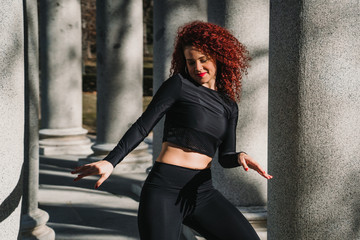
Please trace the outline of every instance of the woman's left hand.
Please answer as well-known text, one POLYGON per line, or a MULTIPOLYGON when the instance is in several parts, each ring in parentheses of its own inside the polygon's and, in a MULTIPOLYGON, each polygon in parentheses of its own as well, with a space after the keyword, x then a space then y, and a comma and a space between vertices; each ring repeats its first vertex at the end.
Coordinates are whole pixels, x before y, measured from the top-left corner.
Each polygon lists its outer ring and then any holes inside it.
POLYGON ((70 173, 74 174, 78 174, 78 176, 73 181, 77 181, 87 176, 97 175, 101 175, 100 179, 96 182, 95 187, 97 189, 111 174, 114 168, 113 165, 109 162, 105 160, 101 160, 96 162, 77 167, 70 173))
POLYGON ((248 171, 249 169, 250 168, 256 171, 262 176, 268 179, 270 179, 274 177, 266 173, 264 169, 261 167, 259 163, 250 156, 243 152, 241 152, 238 157, 238 161, 240 165, 244 168, 245 171, 248 171))

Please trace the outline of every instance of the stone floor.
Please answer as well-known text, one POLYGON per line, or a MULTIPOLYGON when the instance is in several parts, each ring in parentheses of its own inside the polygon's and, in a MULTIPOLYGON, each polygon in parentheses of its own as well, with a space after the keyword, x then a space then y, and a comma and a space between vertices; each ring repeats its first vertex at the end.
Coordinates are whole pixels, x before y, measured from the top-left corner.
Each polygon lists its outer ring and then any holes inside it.
POLYGON ((97 191, 93 187, 96 181, 97 177, 88 177, 78 182, 73 182, 73 176, 69 173, 77 165, 77 157, 61 156, 63 157, 43 158, 40 159, 40 176, 39 207, 49 213, 50 217, 48 225, 55 230, 57 240, 76 240, 131 239, 139 239, 136 220, 138 201, 138 196, 131 191, 130 184, 143 182, 142 181, 146 174, 134 174, 118 176, 112 175, 97 191))
MULTIPOLYGON (((49 221, 47 225, 54 229, 56 236, 56 240, 98 240, 109 239, 125 240, 139 239, 137 227, 137 211, 139 198, 138 196, 141 184, 146 177, 146 173, 131 173, 113 174, 97 191, 93 188, 98 177, 88 177, 78 182, 73 181, 74 176, 69 173, 75 167, 80 156, 68 156, 46 157, 42 156, 40 159, 40 171, 39 208, 49 213, 50 217, 49 221)), ((185 228, 183 232, 182 240, 186 240, 205 239, 200 237, 195 237, 190 229, 185 228)), ((262 240, 266 240, 266 232, 260 235, 262 240)))

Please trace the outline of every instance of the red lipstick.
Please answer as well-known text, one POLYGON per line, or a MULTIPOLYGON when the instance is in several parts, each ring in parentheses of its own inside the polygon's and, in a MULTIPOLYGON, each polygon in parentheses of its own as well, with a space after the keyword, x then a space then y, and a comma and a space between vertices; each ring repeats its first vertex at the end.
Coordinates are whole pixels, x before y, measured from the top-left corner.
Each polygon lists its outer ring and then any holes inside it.
POLYGON ((205 76, 206 72, 201 73, 197 74, 200 78, 201 77, 205 76))

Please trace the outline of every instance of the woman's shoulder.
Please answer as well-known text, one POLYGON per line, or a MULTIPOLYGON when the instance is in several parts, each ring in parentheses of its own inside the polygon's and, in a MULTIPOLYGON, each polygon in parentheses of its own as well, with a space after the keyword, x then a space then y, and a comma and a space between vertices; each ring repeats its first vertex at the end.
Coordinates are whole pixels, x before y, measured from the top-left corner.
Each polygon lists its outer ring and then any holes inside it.
POLYGON ((158 95, 170 96, 173 98, 179 97, 181 95, 182 87, 182 81, 181 77, 177 74, 175 74, 164 81, 159 88, 156 93, 158 95))
POLYGON ((238 106, 237 102, 229 97, 226 93, 222 92, 220 94, 223 104, 225 108, 226 109, 227 109, 229 116, 230 117, 236 116, 238 113, 238 106))
POLYGON ((171 76, 166 80, 165 80, 163 84, 169 85, 173 85, 177 87, 181 86, 183 82, 184 79, 180 73, 176 74, 175 74, 171 76))
POLYGON ((178 73, 171 76, 166 80, 163 82, 163 86, 167 88, 171 89, 177 92, 187 91, 189 88, 188 84, 189 85, 191 85, 191 81, 186 77, 179 73, 178 73))

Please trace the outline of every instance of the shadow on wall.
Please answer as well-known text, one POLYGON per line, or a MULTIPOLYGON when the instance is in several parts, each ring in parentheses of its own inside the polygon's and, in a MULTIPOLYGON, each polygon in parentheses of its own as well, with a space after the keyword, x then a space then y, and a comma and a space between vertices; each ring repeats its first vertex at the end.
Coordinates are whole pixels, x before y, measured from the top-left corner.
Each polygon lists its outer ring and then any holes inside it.
POLYGON ((215 7, 208 7, 208 13, 207 11, 208 17, 208 21, 212 23, 215 23, 221 26, 225 26, 226 14, 226 1, 208 0, 208 6, 213 5, 217 6, 215 7))
MULTIPOLYGON (((250 53, 252 60, 250 63, 249 75, 242 80, 244 87, 246 84, 246 91, 241 97, 239 105, 239 120, 237 128, 237 132, 244 136, 237 135, 237 146, 241 146, 242 150, 249 151, 249 155, 253 156, 265 169, 267 158, 267 136, 266 132, 267 126, 267 100, 266 96, 268 83, 267 78, 268 74, 267 65, 268 54, 269 54, 265 39, 261 44, 252 42, 248 42, 249 46, 244 42, 250 53)), ((223 169, 215 162, 216 180, 214 177, 214 185, 232 202, 240 206, 246 206, 250 205, 266 206, 266 179, 262 178, 259 174, 253 171, 245 172, 242 167, 233 169, 223 169)), ((231 7, 232 3, 225 1, 207 0, 208 8, 207 12, 208 16, 208 21, 223 26, 232 26, 231 17, 233 13, 231 7)), ((236 30, 233 31, 229 29, 236 36, 236 30)), ((242 42, 241 38, 238 39, 242 42)))
MULTIPOLYGON (((267 75, 267 67, 262 67, 268 59, 268 49, 262 48, 256 48, 250 53, 252 58, 251 64, 252 66, 249 70, 249 78, 246 84, 246 94, 243 94, 239 104, 239 120, 237 128, 237 145, 241 148, 237 150, 249 151, 248 153, 258 161, 262 167, 266 169, 267 153, 267 98, 266 100, 268 82, 267 75)), ((242 167, 233 169, 223 169, 216 164, 216 170, 220 175, 214 182, 220 190, 224 189, 223 194, 231 201, 237 205, 246 206, 251 203, 254 206, 267 206, 266 180, 267 180, 252 170, 245 172, 242 167), (228 186, 224 187, 225 183, 228 186)))
MULTIPOLYGON (((107 36, 111 39, 112 47, 113 51, 117 52, 120 51, 124 51, 124 47, 122 45, 123 42, 127 43, 131 41, 123 36, 128 36, 127 32, 131 30, 128 29, 134 28, 131 18, 130 14, 135 11, 131 10, 132 4, 126 1, 119 1, 117 5, 111 8, 115 10, 110 14, 114 17, 107 17, 109 14, 106 7, 99 4, 106 4, 101 1, 97 5, 98 16, 104 18, 103 21, 107 22, 106 24, 109 24, 109 28, 116 29, 111 31, 117 34, 114 36, 107 36), (109 22, 112 19, 121 19, 120 25, 118 21, 109 22)), ((99 51, 98 53, 97 60, 99 65, 103 65, 106 68, 111 67, 111 74, 117 76, 123 71, 134 72, 131 70, 125 69, 120 66, 129 66, 129 61, 131 61, 134 68, 138 68, 139 63, 143 62, 142 58, 133 58, 136 56, 131 56, 131 58, 119 58, 119 54, 112 54, 112 58, 110 61, 106 62, 107 57, 103 55, 103 53, 99 51), (115 68, 111 66, 119 66, 115 68)), ((100 29, 103 30, 98 33, 98 39, 102 42, 109 42, 105 38, 105 29, 100 29)), ((120 92, 117 94, 121 94, 120 92)))
POLYGON ((23 184, 23 165, 22 167, 20 176, 16 185, 12 192, 9 195, 1 204, 0 207, 0 223, 9 217, 18 207, 22 196, 23 184))
MULTIPOLYGON (((351 231, 348 231, 353 233, 353 236, 349 236, 345 238, 348 239, 360 239, 360 200, 359 202, 360 196, 360 189, 358 185, 360 181, 360 172, 358 171, 354 171, 349 174, 347 179, 343 188, 345 192, 341 195, 345 197, 351 196, 352 202, 349 207, 351 208, 352 217, 352 221, 350 224, 351 231), (346 193, 345 190, 349 190, 346 193)), ((343 199, 339 199, 338 205, 342 205, 344 203, 343 199)), ((354 162, 358 163, 359 159, 354 160, 354 162)))
MULTIPOLYGON (((1 98, 6 101, 1 104, 5 104, 13 99, 13 97, 8 95, 14 93, 14 89, 19 87, 19 81, 12 79, 20 69, 17 69, 20 57, 23 53, 22 37, 14 36, 22 34, 20 30, 18 32, 9 34, 8 32, 3 33, 8 36, 3 37, 6 38, 13 40, 10 42, 7 42, 4 46, 2 43, 7 40, 1 40, 1 46, 7 47, 1 49, 0 61, 1 82, 6 82, 5 86, 9 88, 9 92, 4 89, 1 94, 5 93, 1 98), (13 45, 8 45, 10 43, 13 45)), ((20 176, 14 188, 8 196, 2 202, 0 206, 0 223, 8 218, 19 206, 20 201, 22 197, 23 175, 23 166, 21 166, 20 176)), ((23 22, 13 20, 11 26, 7 26, 7 29, 23 29, 17 25, 23 24, 23 22)), ((5 141, 6 137, 1 139, 5 141)), ((6 171, 6 169, 2 169, 2 171, 6 171)), ((8 127, 12 127, 9 124, 8 127)), ((6 161, 4 158, 2 161, 6 161)), ((6 119, 5 122, 6 125, 6 119)))
POLYGON ((1 188, 5 185, 10 185, 6 192, 12 191, 8 194, 1 194, 0 207, 0 223, 9 218, 18 219, 18 218, 9 217, 22 206, 19 206, 22 197, 23 173, 22 158, 18 158, 18 154, 11 156, 11 151, 16 149, 20 151, 22 142, 20 135, 19 128, 22 124, 23 119, 22 110, 22 103, 21 101, 24 87, 23 82, 23 53, 24 49, 23 24, 22 8, 20 2, 12 3, 14 1, 2 2, 2 7, 0 21, 0 29, 2 36, 0 41, 0 110, 3 116, 0 121, 0 126, 1 130, 0 137, 0 141, 3 145, 0 151, 1 159, 1 188), (12 190, 9 188, 16 184, 12 190), (11 163, 11 167, 6 167, 11 163), (18 176, 18 182, 15 181, 18 176))
MULTIPOLYGON (((215 158, 212 168, 214 173, 217 172, 213 179, 214 187, 220 191, 228 200, 237 206, 248 207, 249 202, 254 206, 266 206, 266 200, 264 197, 264 193, 256 182, 251 181, 252 178, 246 177, 242 177, 241 174, 250 174, 259 175, 255 172, 245 172, 242 167, 231 169, 225 169, 220 166, 215 158)), ((262 178, 260 175, 254 177, 262 178)))
MULTIPOLYGON (((1 47, 6 47, 1 49, 0 61, 1 63, 0 67, 1 77, 5 79, 0 81, 5 81, 11 76, 13 76, 13 72, 15 73, 19 70, 15 68, 20 66, 16 65, 19 61, 19 56, 23 55, 23 48, 22 37, 15 36, 13 35, 22 34, 22 32, 18 32, 14 34, 3 33, 7 36, 2 36, 3 39, 7 38, 12 39, 11 43, 13 44, 9 46, 9 42, 6 42, 6 44, 3 44, 6 40, 1 40, 1 47)), ((19 22, 13 21, 13 25, 8 26, 5 28, 10 29, 23 29, 20 27, 16 25, 22 24, 22 22, 19 22)))

